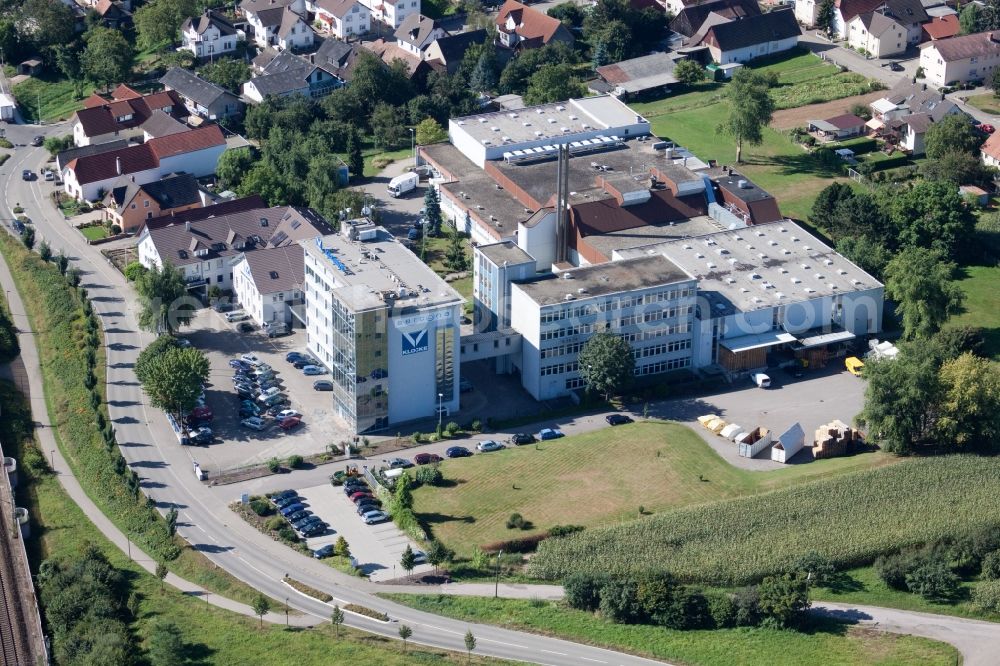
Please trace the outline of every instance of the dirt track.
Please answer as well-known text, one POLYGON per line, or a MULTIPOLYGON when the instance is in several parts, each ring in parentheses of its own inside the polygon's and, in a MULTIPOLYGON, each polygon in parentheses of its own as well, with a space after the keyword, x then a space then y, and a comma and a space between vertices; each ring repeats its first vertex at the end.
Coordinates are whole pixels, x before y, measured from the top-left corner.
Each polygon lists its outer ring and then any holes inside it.
POLYGON ((775 111, 771 125, 772 128, 780 130, 790 129, 797 126, 805 126, 809 120, 825 119, 848 112, 851 106, 858 103, 867 104, 886 95, 885 91, 877 91, 860 95, 840 99, 832 101, 795 108, 775 111))

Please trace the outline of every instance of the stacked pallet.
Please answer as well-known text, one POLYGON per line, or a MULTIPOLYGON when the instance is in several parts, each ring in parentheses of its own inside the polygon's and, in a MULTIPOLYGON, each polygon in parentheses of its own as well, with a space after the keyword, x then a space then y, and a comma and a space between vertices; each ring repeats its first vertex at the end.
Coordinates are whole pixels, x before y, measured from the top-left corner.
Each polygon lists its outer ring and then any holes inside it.
POLYGON ((858 431, 838 420, 835 420, 822 426, 815 431, 813 454, 815 459, 842 456, 849 453, 853 453, 861 437, 858 431))

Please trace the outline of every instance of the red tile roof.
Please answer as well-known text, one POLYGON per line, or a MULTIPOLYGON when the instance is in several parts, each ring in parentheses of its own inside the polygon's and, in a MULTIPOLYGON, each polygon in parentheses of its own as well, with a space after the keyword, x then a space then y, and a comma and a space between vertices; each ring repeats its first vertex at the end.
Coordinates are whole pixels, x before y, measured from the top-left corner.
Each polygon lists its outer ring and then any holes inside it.
POLYGON ((142 94, 135 90, 124 84, 120 84, 112 93, 112 98, 115 100, 133 99, 142 98, 142 94))
POLYGON ((196 129, 151 139, 145 144, 151 149, 154 156, 159 160, 176 155, 225 144, 225 139, 218 125, 212 124, 196 129))
POLYGON ((960 26, 958 16, 953 14, 947 16, 935 18, 922 26, 924 34, 928 40, 936 40, 943 39, 955 36, 960 33, 960 26))
POLYGON ((84 102, 85 108, 77 112, 76 117, 82 126, 86 136, 93 137, 139 126, 151 116, 153 110, 160 109, 165 111, 169 109, 171 114, 177 119, 186 115, 186 110, 180 97, 173 91, 163 91, 144 96, 133 97, 129 94, 136 92, 121 84, 115 91, 113 100, 109 101, 93 95, 84 102), (119 122, 119 117, 132 116, 127 120, 119 122), (125 97, 118 97, 119 93, 125 97))
POLYGON ((866 121, 859 117, 853 114, 845 114, 826 119, 826 122, 841 130, 846 129, 863 126, 866 121))
POLYGON ((104 105, 108 103, 106 99, 95 93, 93 93, 87 98, 82 102, 84 108, 88 108, 99 107, 104 105))
POLYGON ((996 160, 1000 160, 1000 132, 991 134, 981 148, 982 153, 991 157, 996 160))
POLYGON ((543 13, 533 9, 515 0, 507 0, 500 9, 495 21, 500 30, 508 32, 505 27, 508 17, 512 18, 515 25, 514 32, 525 42, 537 42, 539 46, 550 42, 560 29, 565 30, 560 21, 543 13))

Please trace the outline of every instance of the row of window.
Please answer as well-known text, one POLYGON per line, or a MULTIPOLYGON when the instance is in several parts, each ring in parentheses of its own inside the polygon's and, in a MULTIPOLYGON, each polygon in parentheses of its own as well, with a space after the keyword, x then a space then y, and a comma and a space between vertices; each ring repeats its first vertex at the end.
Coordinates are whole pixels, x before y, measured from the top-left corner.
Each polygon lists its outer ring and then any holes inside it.
POLYGON ((689 349, 691 348, 691 339, 678 340, 667 343, 662 343, 647 347, 637 349, 633 349, 632 356, 636 359, 659 355, 689 349))
POLYGON ((631 344, 640 341, 653 339, 669 335, 688 333, 691 331, 692 326, 690 322, 685 322, 680 324, 668 326, 664 326, 644 331, 621 334, 620 337, 631 344))
POLYGON ((541 367, 540 372, 540 376, 545 376, 575 372, 579 371, 579 366, 578 362, 571 362, 567 363, 560 363, 541 367))
POLYGON ((571 327, 542 332, 539 338, 543 341, 584 334, 592 333, 596 328, 594 324, 581 324, 571 327))
POLYGON ((665 319, 670 319, 675 318, 679 315, 686 316, 693 312, 695 306, 684 306, 680 307, 672 307, 659 310, 626 316, 619 319, 619 326, 623 328, 641 323, 648 323, 665 319))
POLYGON ((690 367, 691 361, 690 356, 685 358, 673 359, 658 362, 636 367, 632 373, 636 376, 641 376, 645 375, 658 374, 666 371, 690 367))
POLYGON ((653 292, 640 296, 625 297, 617 300, 607 299, 596 303, 579 305, 572 307, 547 311, 541 315, 541 323, 548 323, 595 314, 599 312, 605 312, 639 306, 645 304, 651 304, 669 300, 692 297, 696 294, 694 288, 685 288, 679 289, 675 288, 657 292, 653 292))
POLYGON ((583 343, 571 343, 569 344, 556 346, 549 349, 542 349, 540 352, 540 358, 542 359, 559 356, 568 355, 574 355, 579 353, 583 346, 583 343))

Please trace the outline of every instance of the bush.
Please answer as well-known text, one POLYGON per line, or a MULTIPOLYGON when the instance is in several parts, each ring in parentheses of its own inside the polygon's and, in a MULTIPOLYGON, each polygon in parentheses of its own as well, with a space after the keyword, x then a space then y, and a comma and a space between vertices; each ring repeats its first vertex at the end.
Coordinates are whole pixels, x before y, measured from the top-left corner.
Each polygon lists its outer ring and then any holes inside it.
POLYGON ((875 571, 878 576, 889 588, 904 591, 908 589, 906 581, 906 576, 912 566, 912 556, 900 553, 890 555, 882 556, 876 559, 874 566, 875 571))
POLYGON ((302 467, 304 460, 301 455, 293 455, 288 458, 287 463, 290 469, 298 469, 302 467))
POLYGON ((285 541, 294 543, 298 541, 298 537, 293 529, 289 525, 285 525, 276 531, 279 537, 279 538, 285 541))
POLYGON ((815 551, 811 551, 794 562, 789 573, 801 574, 810 586, 816 586, 827 587, 832 582, 837 570, 829 559, 815 551))
POLYGON ((765 622, 783 628, 797 625, 810 605, 806 581, 795 576, 787 575, 779 577, 767 577, 760 584, 757 589, 760 601, 760 610, 765 622))
POLYGON ((717 593, 708 597, 708 610, 715 628, 730 628, 736 626, 736 621, 737 609, 732 597, 726 593, 717 593))
POLYGON ((286 523, 282 517, 277 515, 268 519, 265 523, 265 527, 269 530, 273 531, 277 531, 284 527, 286 523))
POLYGON ((596 611, 600 605, 600 592, 603 587, 611 582, 608 576, 598 574, 574 573, 567 577, 563 582, 566 601, 573 608, 588 611, 596 611))
POLYGON ((735 613, 734 618, 735 626, 756 626, 760 623, 762 614, 760 604, 760 596, 756 586, 748 586, 737 590, 732 597, 733 605, 735 613))
POLYGON ((567 536, 577 532, 582 531, 586 528, 581 525, 556 525, 549 529, 549 537, 560 537, 567 536))
POLYGON ((601 587, 599 594, 600 598, 599 608, 601 615, 612 622, 625 624, 636 622, 642 618, 642 612, 637 595, 637 583, 633 579, 623 581, 610 581, 601 587))
POLYGON ((688 630, 703 629, 711 627, 713 623, 708 600, 698 588, 683 586, 675 590, 666 616, 660 618, 659 624, 668 628, 678 630, 688 630))
POLYGON ((268 470, 272 473, 277 473, 280 471, 281 467, 280 461, 276 458, 270 458, 267 463, 268 470))
POLYGON ((274 508, 269 501, 262 498, 254 498, 250 500, 249 506, 257 516, 266 516, 274 513, 274 508))
POLYGON ((878 143, 876 139, 869 137, 860 137, 839 142, 834 145, 835 149, 847 148, 853 151, 854 155, 859 155, 869 153, 878 149, 878 143))
POLYGON ((507 529, 522 529, 525 522, 521 514, 517 513, 512 513, 506 522, 507 529))
POLYGON ((938 560, 928 560, 905 575, 906 586, 910 591, 932 601, 948 601, 954 599, 961 589, 960 578, 950 570, 946 564, 938 560))
POLYGON ((520 538, 501 541, 486 544, 481 547, 483 551, 490 553, 495 553, 502 550, 506 553, 527 553, 534 552, 537 548, 539 543, 548 537, 548 533, 540 533, 520 538))
POLYGON ((1000 612, 1000 580, 991 580, 979 583, 973 592, 972 599, 974 604, 979 608, 985 611, 994 612, 1000 612))
POLYGON ((343 606, 343 610, 349 611, 358 614, 385 622, 389 620, 388 616, 381 612, 362 606, 355 604, 347 604, 343 606))
POLYGON ((1000 551, 994 551, 989 553, 983 558, 981 566, 981 578, 988 580, 1000 580, 1000 551))
POLYGON ((457 422, 452 421, 448 423, 445 427, 445 432, 449 437, 453 437, 462 430, 457 422))
POLYGON ((444 478, 443 474, 437 466, 429 466, 427 467, 422 467, 417 470, 415 476, 415 480, 417 484, 432 486, 438 486, 443 482, 444 478))

